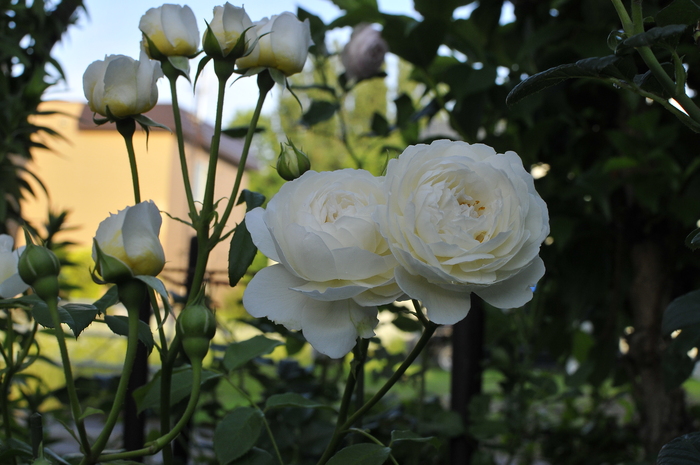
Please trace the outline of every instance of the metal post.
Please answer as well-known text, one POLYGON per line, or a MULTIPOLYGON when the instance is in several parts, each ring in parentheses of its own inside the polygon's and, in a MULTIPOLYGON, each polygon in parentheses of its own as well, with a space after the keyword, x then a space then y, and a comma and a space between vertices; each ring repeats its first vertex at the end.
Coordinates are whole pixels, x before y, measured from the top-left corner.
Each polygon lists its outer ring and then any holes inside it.
MULTIPOLYGON (((453 326, 452 341, 452 349, 451 409, 460 415, 467 428, 470 422, 469 405, 472 398, 481 392, 483 368, 482 368, 485 320, 483 304, 482 300, 472 294, 471 309, 466 318, 453 326)), ((452 439, 450 443, 450 465, 471 465, 472 457, 478 446, 477 441, 466 433, 458 437, 452 439)))

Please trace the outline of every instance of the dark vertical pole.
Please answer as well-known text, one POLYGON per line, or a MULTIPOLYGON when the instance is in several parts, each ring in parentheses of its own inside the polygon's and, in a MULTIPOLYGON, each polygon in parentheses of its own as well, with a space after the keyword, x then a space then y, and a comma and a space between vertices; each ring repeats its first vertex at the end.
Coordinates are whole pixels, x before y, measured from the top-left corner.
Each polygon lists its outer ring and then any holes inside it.
MULTIPOLYGON (((191 431, 191 420, 182 430, 180 435, 173 444, 173 455, 177 464, 187 464, 189 459, 189 450, 191 431)), ((196 236, 193 236, 190 241, 189 256, 185 282, 186 290, 186 299, 189 299, 189 293, 199 291, 191 289, 194 279, 194 273, 196 266, 198 255, 198 242, 196 236)))
MULTIPOLYGON (((138 388, 146 384, 148 380, 148 358, 146 347, 140 341, 138 345, 132 373, 129 379, 124 408, 123 433, 123 441, 124 447, 127 451, 139 449, 144 447, 145 437, 145 413, 137 414, 137 407, 133 395, 134 391, 138 388)), ((145 299, 139 310, 139 319, 149 325, 151 314, 151 307, 149 299, 145 299)), ((135 458, 134 461, 142 462, 142 458, 135 458)))
MULTIPOLYGON (((482 382, 482 366, 485 322, 483 302, 472 293, 471 309, 466 318, 453 326, 452 343, 452 350, 451 408, 461 416, 465 426, 470 424, 469 403, 473 397, 481 392, 482 382)), ((478 445, 475 439, 465 434, 451 440, 450 447, 450 465, 471 465, 472 457, 478 445)))

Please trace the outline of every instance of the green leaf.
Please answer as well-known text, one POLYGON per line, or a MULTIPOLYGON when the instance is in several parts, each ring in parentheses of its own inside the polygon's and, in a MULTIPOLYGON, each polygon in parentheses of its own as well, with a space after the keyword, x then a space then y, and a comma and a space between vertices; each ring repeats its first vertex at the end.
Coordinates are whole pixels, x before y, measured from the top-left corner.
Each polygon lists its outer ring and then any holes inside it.
POLYGON ((572 78, 594 78, 603 79, 612 78, 630 80, 634 77, 635 69, 631 57, 622 57, 611 55, 604 57, 598 57, 582 59, 572 64, 561 65, 531 76, 517 84, 510 92, 505 100, 508 105, 513 105, 528 96, 572 78))
MULTIPOLYGON (((670 98, 670 94, 661 84, 653 73, 650 70, 643 74, 635 76, 633 82, 643 90, 657 95, 663 98, 670 98)), ((662 67, 673 81, 675 72, 673 64, 667 62, 661 64, 662 67)))
POLYGON ((700 433, 694 432, 674 439, 662 447, 657 458, 657 465, 697 465, 700 461, 700 433))
MULTIPOLYGON (((147 409, 160 410, 161 378, 161 372, 159 371, 150 382, 143 386, 138 388, 134 393, 134 397, 137 407, 139 413, 147 409)), ((178 368, 174 370, 171 378, 170 399, 170 405, 172 406, 189 396, 191 392, 193 378, 191 366, 187 365, 178 368)), ((220 377, 222 375, 205 369, 202 373, 201 382, 202 385, 212 379, 220 377)))
POLYGON ((98 414, 103 415, 104 415, 104 411, 101 410, 93 407, 87 407, 83 412, 83 413, 80 417, 81 420, 86 418, 89 416, 98 414))
POLYGON ((662 334, 667 335, 678 329, 682 329, 695 324, 700 324, 700 290, 696 290, 679 297, 675 299, 669 304, 664 313, 662 321, 662 334))
POLYGON ((250 211, 255 208, 264 204, 265 198, 263 194, 245 189, 244 188, 237 204, 239 205, 243 202, 247 203, 246 204, 246 212, 250 211))
POLYGON ((258 448, 254 447, 244 455, 238 459, 234 460, 230 465, 274 465, 275 463, 273 456, 266 451, 258 448))
POLYGON ((700 6, 695 0, 675 0, 657 13, 654 19, 658 27, 675 24, 682 24, 691 25, 696 23, 700 18, 700 6))
POLYGON ((389 124, 385 117, 378 112, 374 112, 371 123, 371 130, 373 135, 380 136, 387 136, 390 131, 389 124))
POLYGON ((169 297, 168 293, 162 281, 154 276, 144 275, 139 275, 134 277, 143 282, 150 288, 155 291, 161 296, 163 300, 168 301, 169 297))
POLYGON ((350 446, 340 450, 327 463, 327 465, 382 465, 390 455, 392 449, 376 444, 363 443, 350 446))
MULTIPOLYGON (((67 324, 76 338, 89 324, 93 322, 99 311, 95 306, 87 304, 79 304, 69 303, 58 307, 59 320, 63 323, 67 324)), ((39 324, 47 328, 54 328, 53 320, 49 311, 48 306, 40 300, 34 303, 32 310, 32 315, 39 324)))
MULTIPOLYGON (((124 316, 105 315, 104 319, 108 326, 115 334, 123 336, 128 336, 128 317, 124 316)), ((146 346, 148 355, 152 351, 154 344, 154 340, 149 326, 144 321, 139 321, 138 335, 138 339, 146 346)))
MULTIPOLYGON (((232 138, 245 138, 249 130, 249 126, 237 126, 226 129, 223 129, 221 132, 225 135, 232 138)), ((265 131, 265 128, 261 127, 256 127, 254 131, 255 134, 260 133, 265 131)))
POLYGON ((696 250, 696 249, 700 248, 700 228, 697 228, 689 234, 685 240, 685 245, 692 250, 696 250))
POLYGON ((270 339, 260 335, 242 342, 229 345, 225 353, 223 363, 228 371, 232 371, 243 366, 249 361, 257 357, 271 353, 275 347, 283 344, 279 341, 270 339))
POLYGON ((395 430, 391 432, 391 441, 390 446, 397 442, 404 441, 421 442, 425 442, 430 444, 437 449, 441 446, 441 441, 435 437, 422 437, 415 433, 409 430, 395 430))
POLYGON ((304 126, 309 127, 322 122, 326 121, 332 117, 339 108, 338 104, 329 101, 321 100, 312 100, 310 107, 302 117, 301 122, 304 126))
POLYGON ((624 52, 626 48, 634 48, 646 46, 652 46, 662 44, 672 44, 685 32, 688 26, 684 24, 673 24, 665 26, 652 28, 642 33, 630 37, 622 42, 616 49, 616 53, 624 52))
POLYGON ((236 227, 230 243, 228 263, 228 269, 229 285, 232 287, 236 286, 239 281, 243 277, 253 261, 257 252, 257 248, 253 242, 252 237, 245 224, 244 218, 236 227))
POLYGON ((278 394, 270 396, 267 400, 265 406, 265 410, 277 408, 287 408, 291 407, 308 408, 323 408, 332 409, 332 407, 309 399, 297 393, 285 393, 283 394, 278 394))
POLYGON ((226 465, 231 463, 248 452, 255 444, 260 434, 263 423, 263 414, 259 410, 248 407, 239 407, 227 415, 217 426, 214 435, 214 450, 218 460, 221 465, 226 465))
POLYGON ((93 306, 98 309, 99 313, 104 314, 108 308, 114 305, 119 302, 118 291, 117 286, 112 286, 105 293, 102 297, 93 303, 93 306))

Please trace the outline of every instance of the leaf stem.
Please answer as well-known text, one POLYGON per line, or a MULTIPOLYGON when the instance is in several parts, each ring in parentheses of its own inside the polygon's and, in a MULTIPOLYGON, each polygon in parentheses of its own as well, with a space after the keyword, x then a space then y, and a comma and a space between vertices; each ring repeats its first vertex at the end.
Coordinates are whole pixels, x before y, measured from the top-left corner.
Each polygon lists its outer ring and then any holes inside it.
MULTIPOLYGON (((160 417, 160 427, 161 435, 165 435, 170 429, 170 389, 172 377, 172 369, 166 369, 165 361, 168 355, 167 339, 163 327, 163 323, 154 290, 149 288, 149 296, 158 328, 161 347, 160 349, 161 367, 161 376, 160 417)), ((164 465, 170 465, 173 461, 173 452, 169 444, 164 447, 162 452, 164 465)), ((168 305, 165 301, 163 305, 168 305)))
POLYGON ((621 22, 624 30, 628 36, 634 35, 634 25, 628 13, 621 0, 611 0, 621 22))
POLYGON ((86 430, 72 372, 67 346, 58 311, 58 297, 45 300, 51 316, 60 353, 62 362, 71 411, 78 430, 81 448, 86 455, 86 459, 90 460, 91 452, 89 441, 86 430))
POLYGON ((246 399, 251 407, 257 410, 262 413, 262 419, 266 429, 269 438, 273 446, 275 453, 280 465, 285 465, 273 434, 265 415, 263 410, 259 408, 259 407, 246 391, 233 383, 228 377, 223 378, 240 394, 246 399))
POLYGON ((124 460, 138 457, 146 455, 152 455, 157 453, 176 438, 188 423, 196 408, 199 399, 202 371, 202 359, 192 359, 191 362, 193 377, 191 394, 185 411, 183 415, 171 431, 151 442, 148 446, 138 450, 99 455, 98 460, 102 462, 124 460))
MULTIPOLYGON (((249 152, 265 99, 271 88, 260 81, 266 79, 259 75, 258 82, 259 90, 259 95, 253 115, 247 132, 234 183, 228 203, 219 223, 215 228, 212 237, 218 241, 222 234, 227 222, 236 203, 249 152)), ((263 72, 269 75, 268 71, 263 72)))
MULTIPOLYGON (((112 406, 101 432, 91 450, 90 456, 95 457, 100 461, 99 456, 106 444, 116 423, 124 401, 138 345, 139 311, 139 307, 131 308, 127 307, 128 321, 127 348, 122 372, 112 406)), ((95 463, 90 460, 90 457, 86 457, 87 461, 84 459, 82 463, 95 463)))
POLYGON ((167 75, 170 83, 172 107, 175 125, 181 170, 185 192, 189 209, 190 220, 194 222, 197 216, 197 212, 193 196, 191 183, 189 175, 184 142, 184 135, 182 127, 181 114, 178 101, 178 95, 176 89, 177 74, 167 75))
POLYGON ((366 414, 368 410, 378 403, 383 397, 403 375, 424 348, 439 325, 429 321, 416 345, 399 367, 372 398, 368 400, 365 404, 346 420, 344 424, 336 429, 327 447, 317 465, 323 465, 330 459, 338 444, 343 434, 359 419, 366 414))
POLYGON ((133 143, 133 135, 135 131, 135 122, 132 118, 118 119, 116 125, 118 131, 123 137, 126 145, 130 166, 135 202, 136 205, 141 202, 138 171, 133 143))

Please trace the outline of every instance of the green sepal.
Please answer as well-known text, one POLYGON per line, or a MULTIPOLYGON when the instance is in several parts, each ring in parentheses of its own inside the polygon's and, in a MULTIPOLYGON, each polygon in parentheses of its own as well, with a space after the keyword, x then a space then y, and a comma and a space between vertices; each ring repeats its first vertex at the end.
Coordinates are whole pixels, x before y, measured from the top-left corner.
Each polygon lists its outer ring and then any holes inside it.
POLYGON ((104 253, 95 239, 93 241, 96 253, 95 268, 92 273, 93 281, 99 284, 113 283, 117 284, 133 278, 134 276, 132 270, 123 262, 117 258, 104 253), (99 273, 100 279, 95 279, 95 272, 99 273))
POLYGON ((148 46, 145 51, 150 58, 154 60, 163 62, 169 58, 160 51, 146 34, 142 32, 142 34, 148 46))
POLYGON ((211 60, 212 60, 212 56, 206 55, 199 61, 195 76, 194 85, 194 87, 196 87, 197 81, 200 75, 207 63, 211 60))
POLYGON ((206 29, 203 35, 202 46, 204 53, 210 58, 225 58, 220 44, 218 40, 211 29, 209 23, 205 21, 206 29))
POLYGON ((190 70, 189 62, 190 58, 183 56, 171 56, 161 61, 161 68, 165 76, 169 79, 175 79, 179 76, 183 76, 191 83, 189 74, 190 70))

